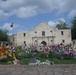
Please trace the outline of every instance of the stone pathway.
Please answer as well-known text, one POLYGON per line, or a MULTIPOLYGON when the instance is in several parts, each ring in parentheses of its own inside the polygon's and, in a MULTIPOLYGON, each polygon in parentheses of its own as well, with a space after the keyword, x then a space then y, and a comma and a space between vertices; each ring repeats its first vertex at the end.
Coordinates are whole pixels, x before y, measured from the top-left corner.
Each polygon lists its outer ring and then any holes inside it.
POLYGON ((45 65, 34 66, 22 65, 0 65, 0 75, 76 75, 76 65, 74 64, 69 64, 71 65, 67 64, 69 65, 65 64, 67 65, 49 65, 51 66, 45 65))

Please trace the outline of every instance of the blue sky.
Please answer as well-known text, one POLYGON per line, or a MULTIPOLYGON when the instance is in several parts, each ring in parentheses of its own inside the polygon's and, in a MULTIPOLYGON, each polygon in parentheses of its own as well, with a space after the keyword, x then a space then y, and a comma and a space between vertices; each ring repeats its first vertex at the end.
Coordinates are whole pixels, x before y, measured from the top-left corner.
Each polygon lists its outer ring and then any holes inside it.
POLYGON ((0 0, 0 28, 9 30, 9 34, 16 33, 20 31, 26 31, 30 29, 31 28, 35 27, 41 23, 41 22, 45 22, 51 26, 55 26, 58 22, 60 20, 67 23, 69 27, 71 24, 71 22, 73 18, 76 14, 76 0, 0 0), (13 23, 13 28, 10 27, 11 23, 13 23))

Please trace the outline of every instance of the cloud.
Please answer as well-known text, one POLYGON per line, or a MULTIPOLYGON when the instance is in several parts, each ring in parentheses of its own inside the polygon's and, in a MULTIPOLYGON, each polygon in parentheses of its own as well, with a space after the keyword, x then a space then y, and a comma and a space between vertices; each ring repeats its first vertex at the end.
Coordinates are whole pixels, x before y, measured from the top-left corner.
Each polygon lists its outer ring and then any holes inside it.
POLYGON ((4 19, 10 16, 9 15, 9 14, 4 12, 3 10, 0 10, 0 20, 4 19))
POLYGON ((48 25, 53 26, 57 25, 56 24, 55 22, 51 21, 50 22, 49 20, 48 25))
POLYGON ((13 27, 11 27, 11 24, 13 23, 6 23, 0 28, 5 29, 9 31, 12 31, 13 29, 22 28, 22 26, 18 24, 13 24, 13 27))
POLYGON ((21 28, 23 27, 18 24, 13 24, 13 27, 11 27, 11 23, 6 23, 0 28, 2 29, 10 31, 9 32, 9 34, 14 34, 15 33, 20 29, 23 29, 21 28), (16 32, 15 31, 16 29, 16 32))
POLYGON ((57 19, 60 21, 65 22, 65 19, 61 18, 57 19))
POLYGON ((57 24, 61 23, 59 21, 63 22, 64 24, 65 20, 66 19, 60 18, 55 21, 50 21, 49 20, 48 25, 55 27, 57 24))
POLYGON ((13 23, 13 26, 12 28, 11 25, 12 23, 6 23, 1 27, 0 28, 0 29, 7 30, 9 31, 8 35, 16 34, 17 32, 22 31, 27 31, 29 29, 25 28, 25 26, 13 23))
POLYGON ((68 15, 69 18, 71 18, 75 16, 76 14, 76 10, 72 10, 68 15))
POLYGON ((65 12, 69 12, 69 14, 75 12, 76 8, 76 0, 4 0, 6 1, 0 0, 0 11, 1 9, 0 14, 1 12, 0 17, 6 17, 7 18, 14 15, 17 17, 21 18, 25 18, 34 16, 39 14, 44 13, 52 12, 53 10, 57 10, 56 14, 57 12, 59 15, 65 12))
POLYGON ((28 7, 24 8, 26 7, 22 7, 20 8, 16 11, 16 15, 21 18, 25 18, 37 15, 37 12, 35 11, 36 7, 28 7))
POLYGON ((13 29, 14 28, 10 27, 11 23, 6 23, 0 28, 5 29, 9 31, 12 31, 13 29))

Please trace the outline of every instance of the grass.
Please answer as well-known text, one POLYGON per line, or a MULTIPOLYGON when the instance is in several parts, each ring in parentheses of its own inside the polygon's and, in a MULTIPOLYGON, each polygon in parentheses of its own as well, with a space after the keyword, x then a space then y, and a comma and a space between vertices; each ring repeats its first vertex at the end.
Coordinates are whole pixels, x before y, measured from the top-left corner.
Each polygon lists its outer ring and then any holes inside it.
MULTIPOLYGON (((42 62, 46 61, 47 60, 51 61, 51 55, 50 53, 48 59, 42 51, 41 53, 37 53, 33 56, 24 54, 26 55, 24 56, 18 56, 18 58, 16 59, 20 60, 21 64, 28 64, 32 58, 37 58, 42 62)), ((52 60, 54 63, 55 64, 76 64, 76 58, 71 57, 64 59, 58 59, 56 54, 52 54, 52 60)))

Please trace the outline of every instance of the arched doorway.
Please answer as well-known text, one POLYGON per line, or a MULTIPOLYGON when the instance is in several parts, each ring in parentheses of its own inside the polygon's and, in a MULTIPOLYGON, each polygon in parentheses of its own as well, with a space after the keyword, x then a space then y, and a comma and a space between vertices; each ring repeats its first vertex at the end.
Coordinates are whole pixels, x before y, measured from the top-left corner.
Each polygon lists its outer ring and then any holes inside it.
POLYGON ((44 41, 42 41, 41 44, 46 45, 48 44, 44 41))

